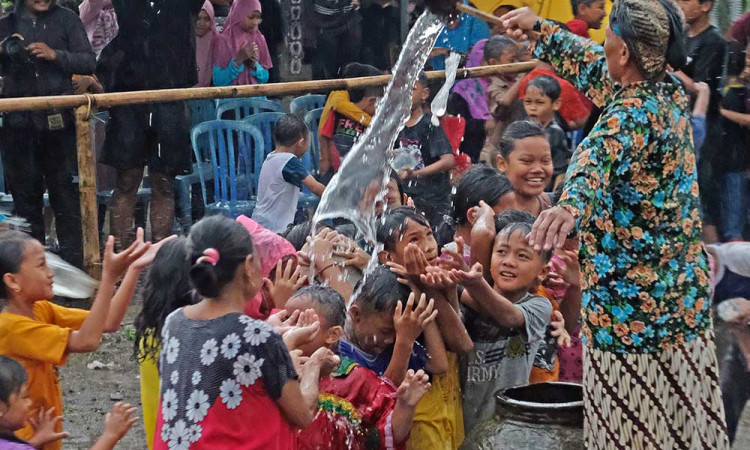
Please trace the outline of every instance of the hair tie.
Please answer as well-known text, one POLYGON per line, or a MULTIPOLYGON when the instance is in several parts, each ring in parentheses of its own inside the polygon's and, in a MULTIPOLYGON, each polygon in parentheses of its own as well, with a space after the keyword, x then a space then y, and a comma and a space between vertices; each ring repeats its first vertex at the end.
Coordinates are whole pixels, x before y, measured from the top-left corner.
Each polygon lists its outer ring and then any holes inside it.
POLYGON ((220 258, 219 251, 214 248, 208 248, 203 251, 203 256, 199 257, 195 263, 198 264, 203 262, 207 262, 213 266, 216 266, 220 258))

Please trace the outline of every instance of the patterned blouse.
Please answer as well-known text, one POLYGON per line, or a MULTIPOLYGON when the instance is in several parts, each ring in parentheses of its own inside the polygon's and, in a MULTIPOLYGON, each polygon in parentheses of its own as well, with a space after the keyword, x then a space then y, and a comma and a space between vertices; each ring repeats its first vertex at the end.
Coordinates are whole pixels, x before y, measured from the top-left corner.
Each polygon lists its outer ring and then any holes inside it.
POLYGON ((233 313, 209 320, 188 320, 181 307, 167 318, 163 332, 163 346, 160 358, 160 401, 154 441, 154 450, 223 449, 253 449, 286 450, 294 447, 295 436, 276 403, 285 384, 297 376, 287 349, 280 336, 266 323, 238 313, 233 313))
POLYGON ((681 85, 669 77, 662 82, 642 81, 620 89, 609 76, 602 46, 563 30, 557 24, 547 21, 542 24, 541 36, 534 50, 534 56, 553 65, 561 76, 573 84, 603 110, 599 121, 572 157, 560 205, 569 210, 576 218, 580 242, 580 259, 582 270, 583 340, 599 350, 623 353, 644 353, 657 352, 697 337, 711 327, 708 260, 701 238, 697 176, 687 95, 681 85))

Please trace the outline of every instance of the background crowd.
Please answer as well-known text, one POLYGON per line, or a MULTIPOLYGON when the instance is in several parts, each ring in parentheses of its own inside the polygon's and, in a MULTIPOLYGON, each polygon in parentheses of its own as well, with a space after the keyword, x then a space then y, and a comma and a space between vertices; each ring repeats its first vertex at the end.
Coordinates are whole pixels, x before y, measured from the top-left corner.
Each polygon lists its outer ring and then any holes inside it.
MULTIPOLYGON (((720 386, 705 409, 706 448, 726 448, 723 433, 733 440, 750 391, 750 222, 750 12, 741 16, 723 33, 710 23, 714 0, 648 0, 644 10, 631 0, 619 0, 632 13, 624 22, 604 0, 572 0, 572 21, 535 23, 535 40, 462 13, 449 18, 424 69, 444 69, 449 55, 459 54, 461 68, 539 60, 532 72, 462 80, 451 88, 445 116, 432 116, 431 101, 442 85, 421 73, 414 85, 410 115, 395 141, 385 197, 372 203, 379 217, 377 236, 368 242, 345 217, 315 224, 310 219, 328 184, 377 111, 383 88, 334 91, 303 108, 303 100, 274 98, 230 106, 231 100, 117 106, 101 113, 96 128, 102 229, 113 235, 103 247, 103 279, 89 312, 53 304, 52 279, 43 254, 47 245, 76 267, 83 264, 74 121, 70 110, 4 113, 0 130, 5 192, 12 195, 12 212, 30 222, 30 234, 0 232, 0 298, 0 426, 0 443, 51 449, 62 447, 62 395, 56 371, 69 354, 95 351, 103 333, 117 330, 145 272, 134 354, 141 371, 142 410, 149 448, 288 448, 458 448, 466 435, 494 414, 493 394, 508 387, 548 381, 585 382, 584 351, 607 375, 621 354, 677 355, 687 347, 707 371, 684 388, 684 401, 693 401, 690 390, 720 386), (534 245, 535 219, 574 216, 579 233, 553 246, 534 245), (712 361, 711 299, 730 329, 732 340, 717 374, 712 361), (237 142, 226 154, 233 177, 204 179, 212 163, 200 149, 237 142), (665 2, 675 5, 654 29, 645 26, 647 10, 665 2), (673 52, 674 20, 684 20, 684 63, 673 52), (632 52, 617 72, 617 38, 632 52), (647 81, 667 79, 656 88, 628 82, 632 71, 647 81), (652 150, 661 144, 680 150, 657 160, 652 150), (597 45, 590 36, 606 27, 609 45, 597 45), (638 155, 626 164, 615 157, 624 147, 638 155), (203 129, 224 129, 224 137, 201 136, 203 129), (654 127, 669 137, 649 142, 654 127), (674 308, 665 302, 677 294, 681 298, 674 308), (610 100, 634 115, 609 108, 610 100), (594 197, 600 206, 582 203, 594 197)), ((278 0, 85 0, 81 3, 49 0, 18 0, 0 21, 2 98, 282 82, 287 12, 278 0)), ((399 6, 384 0, 304 0, 302 35, 313 79, 382 75, 393 67, 400 47, 399 6)), ((131 405, 116 404, 96 448, 112 448, 134 422, 131 405)), ((689 443, 689 425, 662 438, 662 425, 643 424, 642 440, 689 443)), ((490 10, 499 17, 516 10, 516 2, 497 1, 490 10)), ((606 438, 606 427, 587 423, 595 439, 606 438)), ((425 7, 411 2, 412 20, 425 7)))

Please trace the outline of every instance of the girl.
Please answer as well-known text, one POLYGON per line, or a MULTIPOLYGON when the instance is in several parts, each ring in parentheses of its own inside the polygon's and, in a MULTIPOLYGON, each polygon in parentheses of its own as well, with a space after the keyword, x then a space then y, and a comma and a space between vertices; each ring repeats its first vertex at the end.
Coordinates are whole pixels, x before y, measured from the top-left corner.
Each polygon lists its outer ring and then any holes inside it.
POLYGON ((159 379, 157 361, 162 345, 162 328, 167 316, 176 309, 192 303, 193 297, 189 283, 186 239, 181 237, 165 242, 155 255, 154 263, 146 279, 143 294, 143 306, 135 320, 136 333, 134 354, 140 364, 140 383, 144 425, 149 448, 153 447, 159 392, 159 379))
POLYGON ((222 216, 210 216, 193 225, 188 240, 188 261, 192 265, 189 275, 192 286, 203 299, 198 303, 177 309, 166 320, 162 335, 164 343, 159 362, 161 394, 154 449, 187 448, 192 445, 202 448, 247 448, 282 449, 294 448, 291 426, 306 427, 312 420, 315 409, 321 365, 339 363, 328 348, 317 351, 299 369, 299 377, 281 337, 267 324, 242 314, 246 301, 253 297, 261 286, 260 261, 254 250, 252 238, 241 224, 222 216))
POLYGON ((199 12, 195 27, 196 33, 196 63, 198 71, 198 82, 195 87, 206 87, 211 86, 213 74, 214 47, 219 36, 216 30, 215 16, 213 5, 207 0, 203 4, 201 11, 199 12))
MULTIPOLYGON (((110 236, 105 247, 102 279, 96 296, 89 311, 59 306, 45 299, 51 299, 54 295, 52 291, 53 275, 46 263, 44 248, 41 243, 29 236, 17 231, 0 232, 0 297, 4 302, 0 318, 0 353, 14 358, 24 366, 29 376, 28 393, 33 409, 54 410, 55 417, 62 414, 62 394, 57 369, 65 363, 70 353, 83 353, 95 351, 98 347, 103 332, 112 332, 118 330, 130 299, 128 295, 118 295, 113 298, 114 285, 123 272, 150 248, 150 244, 138 239, 124 252, 114 253, 114 238, 110 236)), ((25 426, 16 433, 20 439, 29 439, 33 434, 33 427, 25 426)), ((43 445, 44 450, 61 449, 61 441, 43 445)), ((55 431, 61 432, 61 422, 56 422, 55 431)))
POLYGON ((232 5, 226 20, 223 31, 215 49, 213 72, 213 82, 215 86, 262 84, 268 81, 268 69, 272 67, 269 51, 264 37, 258 28, 261 21, 261 6, 259 0, 236 0, 232 5))
MULTIPOLYGON (((6 356, 0 356, 0 447, 4 450, 31 450, 42 447, 46 443, 66 438, 68 434, 54 431, 55 424, 61 421, 62 417, 52 418, 52 410, 41 411, 36 418, 32 416, 32 402, 29 396, 26 370, 17 362, 6 356), (35 435, 26 443, 15 436, 14 432, 24 427, 27 421, 34 425, 35 435)), ((127 432, 138 419, 130 417, 137 409, 129 404, 117 402, 105 419, 105 431, 90 450, 108 450, 113 448, 116 444, 127 432)))
POLYGON ((554 170, 550 146, 543 128, 534 122, 526 120, 510 124, 504 133, 500 146, 500 153, 497 157, 497 165, 500 171, 505 173, 513 187, 513 191, 504 197, 501 203, 501 210, 514 209, 527 212, 536 217, 543 211, 551 207, 550 197, 544 192, 545 187, 551 182, 554 170))

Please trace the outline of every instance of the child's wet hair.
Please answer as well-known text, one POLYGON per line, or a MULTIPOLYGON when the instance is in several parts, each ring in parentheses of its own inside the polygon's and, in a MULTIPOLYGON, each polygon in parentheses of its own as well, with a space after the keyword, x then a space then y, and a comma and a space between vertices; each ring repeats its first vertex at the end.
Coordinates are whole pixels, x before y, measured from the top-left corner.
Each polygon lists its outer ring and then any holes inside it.
POLYGON ((146 277, 143 292, 143 307, 134 321, 135 331, 134 354, 137 360, 141 362, 149 359, 158 360, 161 343, 161 332, 167 316, 173 311, 179 308, 193 303, 194 297, 190 282, 190 266, 188 262, 187 239, 183 237, 179 237, 164 243, 157 253, 146 277))
MULTIPOLYGON (((383 75, 383 72, 375 67, 370 65, 353 62, 346 66, 343 71, 343 78, 356 78, 383 75)), ((382 86, 372 87, 349 89, 348 92, 351 102, 356 103, 362 100, 366 97, 378 97, 382 96, 384 90, 382 86)))
MULTIPOLYGON (((510 211, 505 211, 495 217, 495 223, 505 226, 496 228, 498 230, 496 239, 502 235, 510 236, 516 232, 520 232, 522 236, 526 237, 531 231, 535 219, 532 215, 519 211, 508 210, 510 211), (511 219, 517 219, 520 221, 507 221, 511 219), (508 213, 506 216, 498 217, 506 213, 508 213)), ((545 264, 551 259, 553 252, 552 250, 542 250, 538 252, 545 264)))
POLYGON ((310 285, 304 287, 293 294, 290 299, 299 298, 308 298, 313 304, 313 308, 319 316, 323 316, 328 327, 340 326, 343 327, 346 319, 346 307, 344 298, 336 291, 330 287, 319 285, 310 285))
POLYGON ((554 78, 548 75, 541 75, 530 80, 527 86, 527 90, 532 87, 538 89, 546 96, 550 98, 553 102, 559 99, 561 94, 561 87, 558 81, 554 78))
POLYGON ((491 207, 495 206, 505 194, 512 191, 512 185, 505 175, 492 168, 482 165, 475 165, 465 174, 461 178, 457 186, 453 201, 453 210, 452 217, 457 225, 462 225, 468 221, 467 214, 470 209, 479 205, 480 201, 483 201, 491 207))
POLYGON ((406 230, 408 220, 431 229, 428 219, 414 208, 409 206, 402 206, 387 211, 382 217, 376 236, 377 242, 383 244, 384 250, 389 251, 395 250, 396 244, 401 238, 406 230))
POLYGON ((518 210, 511 209, 509 210, 505 210, 494 216, 495 229, 498 233, 512 223, 525 223, 533 225, 535 218, 534 216, 527 212, 518 210))
MULTIPOLYGON (((9 230, 0 232, 0 279, 7 273, 18 273, 23 262, 25 249, 28 243, 35 239, 31 236, 22 232, 13 230, 9 230)), ((0 299, 6 299, 9 293, 3 280, 0 284, 0 299)))
POLYGON ((190 280, 192 285, 201 296, 211 298, 217 297, 222 289, 233 280, 238 266, 244 263, 247 257, 253 254, 253 243, 251 235, 241 224, 227 217, 217 215, 203 218, 191 228, 188 240, 188 249, 190 269, 190 280), (208 255, 213 248, 218 254, 218 258, 205 258, 199 261, 203 257, 208 255))
POLYGON ((359 282, 355 292, 359 289, 359 293, 354 303, 363 311, 368 312, 384 312, 389 313, 393 311, 400 300, 404 305, 408 300, 411 291, 409 287, 397 281, 399 276, 392 272, 389 267, 381 265, 375 268, 372 272, 368 274, 359 282))
POLYGON ((274 134, 276 145, 284 147, 288 147, 295 144, 308 135, 309 131, 303 119, 295 114, 286 114, 280 117, 276 125, 274 134))
POLYGON ((539 124, 534 121, 528 120, 521 120, 513 123, 508 126, 505 131, 502 138, 499 151, 501 156, 505 159, 507 159, 514 149, 517 141, 532 137, 542 137, 547 139, 547 135, 544 129, 539 124))
POLYGON ((421 70, 418 75, 417 77, 417 81, 424 87, 429 87, 428 84, 428 79, 425 71, 421 70))
POLYGON ((27 380, 27 375, 23 366, 15 360, 7 356, 0 355, 0 401, 8 405, 11 395, 18 393, 27 380))
POLYGON ((518 43, 506 36, 498 35, 489 37, 485 44, 483 52, 483 57, 484 61, 487 61, 501 57, 507 50, 512 50, 518 55, 519 49, 518 43))

